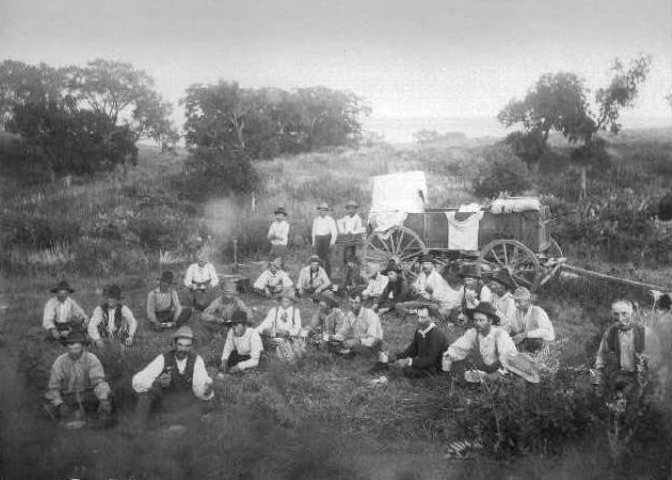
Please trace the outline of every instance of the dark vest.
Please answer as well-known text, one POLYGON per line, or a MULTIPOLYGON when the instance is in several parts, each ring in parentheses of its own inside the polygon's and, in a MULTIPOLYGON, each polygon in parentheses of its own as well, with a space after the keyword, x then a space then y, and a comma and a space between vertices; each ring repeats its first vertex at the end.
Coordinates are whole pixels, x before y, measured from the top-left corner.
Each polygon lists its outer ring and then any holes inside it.
POLYGON ((164 367, 162 373, 168 373, 171 377, 171 381, 168 389, 177 392, 191 392, 195 361, 197 357, 193 352, 188 352, 186 366, 184 372, 180 373, 177 365, 177 361, 174 350, 164 354, 164 367))
MULTIPOLYGON (((466 297, 465 295, 466 291, 466 287, 462 287, 463 292, 461 304, 461 311, 464 313, 472 313, 474 309, 468 308, 467 307, 466 297)), ((479 302, 480 302, 481 296, 481 292, 483 287, 483 283, 479 281, 476 291, 476 297, 479 302)))
MULTIPOLYGON (((107 328, 109 321, 109 313, 108 315, 109 308, 107 303, 100 305, 102 312, 103 321, 99 323, 98 328, 100 336, 103 338, 109 337, 109 332, 107 328)), ((114 311, 114 330, 113 335, 116 336, 120 334, 120 330, 122 326, 123 318, 121 313, 123 305, 119 304, 114 311)))
MULTIPOLYGON (((620 361, 621 355, 619 338, 618 334, 619 330, 618 326, 615 324, 609 327, 606 340, 606 352, 608 361, 615 362, 619 369, 621 368, 620 361)), ((634 335, 634 343, 635 353, 642 354, 645 346, 645 328, 641 325, 633 325, 632 327, 634 335)), ((637 359, 635 359, 635 364, 639 363, 637 359)))

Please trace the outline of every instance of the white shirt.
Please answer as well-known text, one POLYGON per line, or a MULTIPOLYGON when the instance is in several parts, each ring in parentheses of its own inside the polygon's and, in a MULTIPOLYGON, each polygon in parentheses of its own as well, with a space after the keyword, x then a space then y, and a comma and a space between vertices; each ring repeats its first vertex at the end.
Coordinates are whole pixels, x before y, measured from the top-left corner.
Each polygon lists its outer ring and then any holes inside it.
POLYGON ((195 283, 202 283, 210 281, 208 285, 210 287, 216 287, 219 283, 219 278, 213 265, 208 262, 202 267, 197 263, 190 265, 185 275, 184 284, 187 288, 193 288, 195 283))
POLYGON ((331 282, 325 270, 319 265, 317 272, 312 272, 310 265, 301 269, 297 282, 297 287, 303 290, 312 288, 314 289, 321 288, 325 288, 331 285, 331 282), (311 277, 312 279, 312 286, 311 283, 311 277))
POLYGON ((280 221, 277 220, 271 223, 267 236, 270 240, 271 244, 274 245, 287 246, 288 244, 289 229, 290 227, 288 222, 284 220, 280 221))
POLYGON ((383 292, 389 281, 389 277, 380 273, 376 273, 376 275, 370 277, 366 288, 362 293, 362 297, 379 297, 383 292))
POLYGON ((239 337, 234 334, 233 328, 230 329, 227 335, 221 359, 222 363, 226 362, 233 351, 237 351, 238 355, 250 355, 251 359, 240 362, 236 365, 242 370, 256 367, 258 365, 260 356, 263 349, 263 345, 260 337, 256 330, 248 327, 245 331, 243 335, 239 337))
MULTIPOLYGON (((100 340, 100 335, 98 327, 100 323, 104 321, 103 309, 100 305, 95 308, 87 328, 88 334, 93 341, 100 340)), ((130 338, 134 337, 137 327, 137 322, 132 312, 126 305, 122 305, 121 311, 122 321, 122 326, 119 328, 123 328, 125 322, 128 329, 128 334, 130 338)), ((108 315, 107 323, 104 327, 109 334, 113 334, 115 329, 114 318, 115 312, 115 308, 109 308, 107 313, 108 315)))
POLYGON ((545 311, 540 307, 532 304, 526 313, 517 308, 515 313, 510 321, 508 325, 511 335, 516 335, 521 333, 525 333, 527 338, 540 338, 546 341, 555 341, 554 329, 545 311))
POLYGON ((350 311, 346 314, 345 320, 340 331, 336 333, 336 338, 343 340, 353 339, 360 340, 361 344, 366 347, 371 347, 383 340, 383 329, 378 315, 372 310, 362 306, 359 313, 355 318, 354 312, 350 311))
POLYGON ((314 219, 312 229, 312 236, 313 246, 315 243, 315 236, 331 235, 331 245, 333 246, 336 241, 338 233, 337 225, 333 217, 327 215, 326 217, 319 216, 314 219))
POLYGON ((54 328, 56 323, 65 323, 75 319, 84 321, 85 322, 87 318, 85 313, 81 307, 72 299, 68 297, 62 302, 59 301, 57 297, 51 297, 45 305, 43 315, 43 327, 47 330, 54 328))
POLYGON ((460 292, 452 289, 445 279, 435 270, 432 270, 428 276, 422 271, 417 278, 414 287, 420 296, 428 300, 435 300, 439 302, 443 308, 452 308, 460 305, 460 292), (430 295, 426 290, 427 285, 434 289, 430 295))
POLYGON ((298 336, 301 329, 302 323, 300 312, 298 308, 291 306, 287 309, 283 309, 280 305, 270 309, 263 322, 255 328, 256 332, 260 334, 267 331, 272 337, 276 336, 277 332, 283 330, 289 332, 289 336, 298 336))
POLYGON ((509 325, 516 312, 515 302, 511 293, 512 292, 507 292, 500 297, 493 293, 492 297, 492 301, 493 305, 499 313, 501 321, 501 326, 509 325))
POLYGON ((487 336, 483 336, 473 328, 466 331, 463 336, 459 338, 448 347, 447 354, 454 360, 464 360, 478 346, 481 357, 483 361, 486 365, 491 365, 500 360, 504 355, 517 353, 517 349, 514 342, 506 331, 496 326, 492 326, 487 336))
POLYGON ((474 290, 468 289, 465 287, 459 290, 459 300, 461 304, 463 298, 464 298, 466 307, 468 309, 473 309, 477 307, 480 302, 492 302, 493 294, 491 290, 484 284, 481 289, 480 296, 480 300, 477 298, 478 296, 474 290), (465 292, 472 292, 474 296, 473 300, 470 300, 465 294, 465 292))
POLYGON ((269 270, 267 269, 258 277, 253 286, 259 290, 263 290, 267 287, 273 289, 281 289, 288 288, 293 286, 293 282, 284 270, 279 270, 274 274, 269 270))
POLYGON ((337 223, 338 229, 341 234, 361 234, 366 231, 363 226, 361 217, 355 213, 353 216, 347 215, 341 218, 337 223))
MULTIPOLYGON (((160 354, 144 369, 133 376, 132 381, 132 387, 138 393, 143 393, 149 391, 152 387, 153 383, 159 376, 164 368, 164 355, 160 354)), ((211 391, 209 395, 204 395, 207 386, 212 384, 212 380, 207 373, 204 362, 201 356, 197 355, 195 360, 192 381, 192 390, 195 396, 204 400, 209 400, 215 394, 211 391)), ((179 372, 184 374, 188 358, 180 360, 176 358, 176 364, 179 372)))

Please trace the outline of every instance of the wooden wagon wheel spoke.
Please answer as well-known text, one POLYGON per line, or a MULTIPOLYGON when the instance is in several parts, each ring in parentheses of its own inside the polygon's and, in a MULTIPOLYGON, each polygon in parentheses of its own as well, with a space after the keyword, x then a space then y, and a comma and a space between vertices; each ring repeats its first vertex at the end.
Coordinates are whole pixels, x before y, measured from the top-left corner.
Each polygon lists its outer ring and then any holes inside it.
POLYGON ((403 262, 409 262, 412 268, 414 258, 425 250, 426 247, 418 235, 412 230, 406 227, 396 227, 382 235, 377 232, 370 235, 365 246, 365 257, 375 261, 386 262, 393 258, 398 261, 403 262))
POLYGON ((541 277, 541 266, 535 253, 524 244, 516 240, 498 239, 488 244, 482 249, 479 260, 485 264, 492 265, 493 261, 497 264, 498 269, 505 268, 509 271, 516 283, 532 289, 536 288, 541 277))

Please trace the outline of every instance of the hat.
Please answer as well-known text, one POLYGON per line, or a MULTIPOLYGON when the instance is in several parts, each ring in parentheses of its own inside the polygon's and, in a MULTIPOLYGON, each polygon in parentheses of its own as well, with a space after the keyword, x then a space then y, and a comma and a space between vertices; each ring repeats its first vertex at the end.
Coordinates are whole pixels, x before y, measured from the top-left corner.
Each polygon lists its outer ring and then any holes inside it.
POLYGON ((488 275, 488 281, 494 281, 502 285, 509 290, 513 290, 515 288, 515 284, 512 277, 507 269, 500 269, 494 274, 488 275))
POLYGON ((240 324, 248 324, 248 319, 247 314, 245 311, 241 310, 237 310, 235 311, 234 311, 231 318, 231 322, 233 325, 240 324))
POLYGON ((360 207, 359 206, 357 202, 353 200, 349 200, 345 205, 345 208, 352 208, 356 209, 360 207))
POLYGON ((182 326, 177 330, 173 336, 173 339, 176 340, 181 338, 194 340, 194 335, 192 329, 188 326, 182 326))
POLYGON ((309 263, 316 262, 318 262, 321 266, 322 262, 321 258, 318 255, 312 254, 309 259, 309 263))
POLYGON ((104 290, 104 295, 108 298, 112 298, 117 300, 121 300, 122 296, 121 290, 120 287, 115 284, 114 284, 107 286, 104 290))
POLYGON ((72 344, 76 343, 87 344, 88 342, 86 335, 81 330, 75 329, 69 332, 66 338, 62 340, 62 344, 72 344))
POLYGON ((434 258, 432 254, 426 253, 427 254, 423 254, 420 258, 420 263, 429 262, 434 262, 434 258))
POLYGON ((58 291, 65 290, 69 292, 70 293, 74 293, 74 291, 66 280, 61 280, 56 286, 50 289, 50 293, 57 293, 58 291))
POLYGON ((470 278, 481 279, 481 270, 480 265, 476 264, 464 264, 461 269, 460 276, 464 278, 468 277, 470 278))
POLYGON ((429 307, 425 306, 419 306, 416 311, 418 318, 428 318, 432 316, 432 312, 430 311, 429 307), (426 314, 424 313, 421 314, 421 312, 427 312, 426 314))
POLYGON ((318 297, 320 301, 323 301, 332 308, 334 308, 338 307, 339 303, 338 301, 332 292, 328 291, 324 291, 318 297))
POLYGON ((516 288, 513 295, 515 300, 528 300, 531 298, 531 294, 529 290, 526 288, 521 286, 521 287, 516 288))
POLYGON ((232 294, 236 294, 236 289, 232 282, 228 281, 224 281, 221 285, 221 288, 224 293, 232 294))
POLYGON ((402 272, 402 266, 399 264, 393 259, 390 259, 386 267, 381 273, 385 275, 387 275, 390 271, 394 271, 398 273, 402 272))
POLYGON ((161 276, 158 280, 161 282, 163 282, 171 284, 174 282, 174 275, 172 271, 169 270, 167 271, 162 272, 161 276))
POLYGON ((196 257, 198 261, 208 262, 209 260, 209 258, 208 253, 202 250, 198 252, 196 257))
POLYGON ((284 288, 280 293, 275 296, 276 300, 281 300, 282 298, 286 298, 294 302, 297 300, 294 291, 294 289, 290 288, 284 288))
POLYGON ((520 376, 527 381, 531 383, 540 383, 540 378, 537 363, 529 354, 521 352, 509 352, 501 356, 501 363, 504 368, 520 376))
POLYGON ((273 260, 269 262, 269 267, 271 266, 275 266, 280 269, 282 268, 282 262, 281 258, 277 257, 279 258, 274 258, 273 260))
POLYGON ((286 211, 283 207, 277 207, 275 211, 274 210, 274 214, 281 214, 285 216, 287 216, 288 215, 286 211))
POLYGON ((496 309, 490 302, 480 302, 472 311, 472 318, 475 313, 480 313, 484 314, 489 317, 490 317, 493 323, 499 323, 500 318, 496 309))
POLYGON ((329 206, 326 202, 322 202, 317 206, 317 210, 321 210, 328 211, 330 210, 329 206))

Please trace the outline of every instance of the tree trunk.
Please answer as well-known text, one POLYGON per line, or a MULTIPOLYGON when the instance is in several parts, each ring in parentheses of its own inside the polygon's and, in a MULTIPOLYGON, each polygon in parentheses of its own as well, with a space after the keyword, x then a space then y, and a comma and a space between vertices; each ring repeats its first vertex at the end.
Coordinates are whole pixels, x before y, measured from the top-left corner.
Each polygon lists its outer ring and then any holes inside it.
POLYGON ((583 165, 582 165, 580 169, 580 194, 579 199, 583 199, 587 198, 587 166, 583 165))

